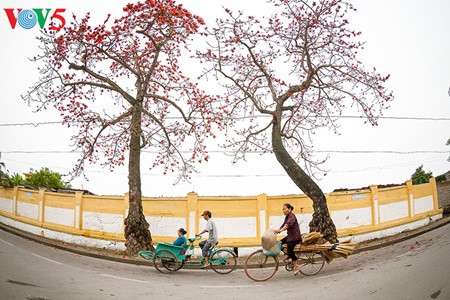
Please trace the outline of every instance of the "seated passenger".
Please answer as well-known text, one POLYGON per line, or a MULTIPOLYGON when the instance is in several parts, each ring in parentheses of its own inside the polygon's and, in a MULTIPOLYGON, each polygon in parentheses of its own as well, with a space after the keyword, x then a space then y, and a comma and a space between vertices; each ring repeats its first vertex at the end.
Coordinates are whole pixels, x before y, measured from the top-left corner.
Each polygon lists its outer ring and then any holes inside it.
POLYGON ((173 243, 173 245, 180 246, 186 243, 186 237, 184 236, 187 232, 182 228, 180 228, 177 233, 178 233, 178 237, 173 243))

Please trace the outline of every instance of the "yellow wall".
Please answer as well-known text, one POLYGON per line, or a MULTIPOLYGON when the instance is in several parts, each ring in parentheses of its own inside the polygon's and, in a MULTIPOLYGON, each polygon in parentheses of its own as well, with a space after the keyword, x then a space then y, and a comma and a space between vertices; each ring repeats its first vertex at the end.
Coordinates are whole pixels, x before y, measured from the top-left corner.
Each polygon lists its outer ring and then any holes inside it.
MULTIPOLYGON (((191 233, 199 231, 201 214, 206 209, 213 211, 215 219, 238 218, 251 218, 256 219, 254 238, 221 238, 221 246, 244 246, 259 245, 259 239, 263 231, 269 227, 269 221, 270 217, 282 215, 282 205, 287 202, 293 204, 296 214, 313 214, 312 202, 306 195, 268 196, 264 194, 251 197, 205 197, 199 196, 195 193, 189 193, 186 197, 170 198, 143 198, 143 204, 144 214, 148 217, 184 218, 186 222, 186 229, 191 233)), ((85 229, 83 214, 104 214, 117 215, 125 217, 128 206, 128 194, 121 197, 83 195, 79 192, 72 194, 62 194, 47 192, 43 190, 37 191, 16 188, 12 189, 0 188, 0 198, 13 200, 15 209, 20 202, 25 203, 35 204, 40 212, 39 219, 35 220, 18 215, 16 211, 9 212, 0 210, 0 215, 26 223, 62 232, 116 241, 124 241, 123 234, 90 229, 85 229), (68 210, 73 210, 73 227, 46 222, 44 214, 46 207, 58 208, 68 210)), ((437 206, 436 184, 433 177, 429 184, 413 185, 409 182, 403 186, 381 189, 374 186, 367 190, 363 190, 333 193, 326 195, 331 215, 340 211, 350 211, 353 209, 370 208, 366 211, 372 211, 372 223, 351 228, 342 228, 338 230, 339 236, 345 236, 366 233, 416 221, 430 216, 442 213, 437 206), (414 215, 408 206, 409 217, 380 223, 380 206, 394 203, 407 201, 409 206, 411 194, 414 198, 433 196, 434 209, 419 215, 414 215)), ((173 236, 154 236, 154 241, 169 241, 173 240, 173 236)))

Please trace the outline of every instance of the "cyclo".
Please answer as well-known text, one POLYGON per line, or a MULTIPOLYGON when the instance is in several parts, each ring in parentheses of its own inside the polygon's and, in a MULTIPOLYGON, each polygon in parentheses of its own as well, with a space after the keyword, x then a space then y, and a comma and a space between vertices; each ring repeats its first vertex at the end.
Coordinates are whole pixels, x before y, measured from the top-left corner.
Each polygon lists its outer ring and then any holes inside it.
MULTIPOLYGON (((281 249, 285 254, 288 250, 284 246, 282 250, 282 243, 278 242, 276 245, 276 251, 267 251, 263 249, 258 250, 250 254, 247 258, 244 266, 245 274, 251 279, 258 282, 267 280, 273 277, 277 271, 279 266, 279 256, 281 249)), ((294 250, 298 260, 301 273, 308 276, 315 275, 321 271, 325 262, 325 257, 323 251, 316 245, 309 245, 297 244, 294 250)), ((282 258, 286 271, 292 271, 294 268, 293 262, 288 258, 282 258)))
MULTIPOLYGON (((156 247, 155 251, 140 251, 139 253, 144 259, 152 260, 155 268, 162 273, 171 273, 179 270, 185 266, 196 267, 201 268, 204 264, 204 259, 198 260, 191 260, 194 253, 195 242, 201 238, 200 236, 196 236, 193 238, 188 238, 185 245, 177 246, 170 243, 158 243, 156 247)), ((237 258, 233 251, 223 248, 216 248, 213 245, 208 252, 208 256, 211 267, 214 271, 220 274, 227 274, 231 272, 236 268, 237 262, 237 258)))

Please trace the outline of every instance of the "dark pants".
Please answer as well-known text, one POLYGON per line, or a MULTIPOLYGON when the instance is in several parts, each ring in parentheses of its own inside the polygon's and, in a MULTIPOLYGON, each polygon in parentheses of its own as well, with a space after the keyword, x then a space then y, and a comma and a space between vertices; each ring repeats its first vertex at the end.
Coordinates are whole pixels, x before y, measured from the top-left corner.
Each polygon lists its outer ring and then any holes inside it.
POLYGON ((199 246, 202 250, 202 256, 204 257, 208 257, 208 250, 213 246, 209 241, 205 240, 201 242, 200 241, 199 246))
POLYGON ((291 258, 292 261, 296 261, 297 259, 297 258, 294 251, 295 246, 301 242, 302 241, 288 241, 287 242, 286 237, 281 240, 282 244, 286 244, 287 246, 288 257, 291 258))

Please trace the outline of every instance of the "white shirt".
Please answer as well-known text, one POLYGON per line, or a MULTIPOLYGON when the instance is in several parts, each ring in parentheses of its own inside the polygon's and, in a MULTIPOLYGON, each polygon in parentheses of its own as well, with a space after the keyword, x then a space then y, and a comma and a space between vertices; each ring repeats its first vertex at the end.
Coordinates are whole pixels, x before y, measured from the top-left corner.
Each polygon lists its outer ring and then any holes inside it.
POLYGON ((208 233, 208 239, 207 239, 210 243, 214 245, 215 244, 218 242, 218 238, 217 229, 214 221, 210 218, 207 222, 205 229, 208 233))

